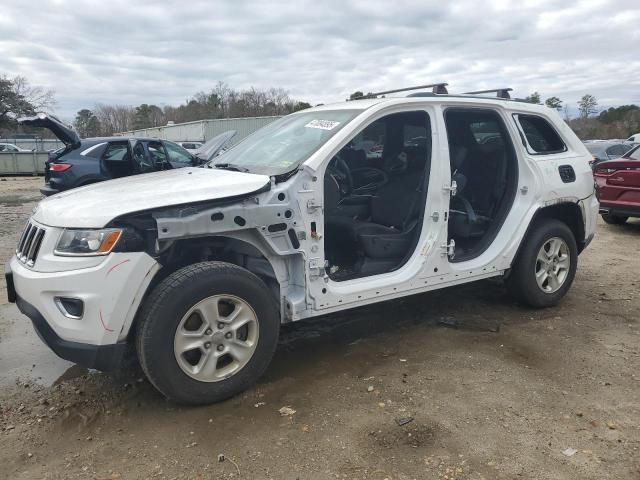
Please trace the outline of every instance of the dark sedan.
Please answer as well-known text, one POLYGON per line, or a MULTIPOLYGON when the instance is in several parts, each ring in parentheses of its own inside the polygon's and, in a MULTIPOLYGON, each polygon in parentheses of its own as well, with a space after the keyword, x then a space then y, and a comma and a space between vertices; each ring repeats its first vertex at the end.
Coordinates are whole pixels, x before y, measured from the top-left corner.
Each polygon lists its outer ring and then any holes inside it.
MULTIPOLYGON (((53 116, 41 113, 36 116, 18 120, 24 125, 48 128, 65 144, 65 148, 51 152, 45 166, 45 185, 39 190, 46 196, 73 188, 107 180, 138 174, 183 167, 201 165, 215 155, 219 149, 214 147, 219 143, 223 146, 225 142, 216 142, 212 149, 211 141, 205 144, 205 155, 193 155, 177 144, 171 141, 149 138, 110 137, 82 139, 75 132, 53 116)), ((227 131, 225 139, 230 138, 227 131)))
POLYGON ((636 145, 633 143, 618 141, 587 141, 583 143, 587 149, 593 156, 593 161, 589 163, 593 168, 601 162, 621 157, 636 145))

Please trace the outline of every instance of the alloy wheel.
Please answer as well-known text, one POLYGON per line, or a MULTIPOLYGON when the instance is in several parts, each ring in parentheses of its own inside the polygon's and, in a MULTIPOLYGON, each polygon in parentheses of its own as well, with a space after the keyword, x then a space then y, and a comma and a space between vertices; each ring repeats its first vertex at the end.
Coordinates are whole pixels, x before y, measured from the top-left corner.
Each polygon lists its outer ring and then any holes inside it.
POLYGON ((256 349, 259 333, 259 323, 253 308, 243 299, 230 295, 215 295, 202 300, 188 310, 179 323, 174 338, 174 353, 178 364, 184 373, 199 381, 206 382, 217 382, 230 377, 242 369, 251 359, 256 349))
POLYGON ((554 237, 547 240, 541 247, 536 258, 535 271, 536 280, 540 289, 546 293, 553 293, 559 290, 567 279, 570 269, 571 261, 569 248, 566 242, 562 239, 558 237, 554 237))

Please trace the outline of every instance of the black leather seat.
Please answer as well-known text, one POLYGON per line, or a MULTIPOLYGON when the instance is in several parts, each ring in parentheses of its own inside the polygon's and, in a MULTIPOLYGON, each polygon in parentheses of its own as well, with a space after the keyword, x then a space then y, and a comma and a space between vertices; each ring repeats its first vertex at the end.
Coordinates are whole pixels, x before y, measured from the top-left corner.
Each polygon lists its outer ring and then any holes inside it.
POLYGON ((406 254, 409 248, 420 211, 419 204, 421 196, 418 186, 424 177, 413 173, 409 173, 395 178, 393 182, 380 189, 376 196, 371 197, 371 216, 369 221, 361 221, 351 218, 330 216, 326 219, 327 235, 330 239, 334 237, 331 244, 333 248, 340 247, 340 241, 343 247, 359 247, 366 257, 377 259, 401 258, 406 254))
POLYGON ((477 148, 470 150, 463 146, 450 146, 450 155, 452 171, 452 179, 457 185, 456 195, 452 196, 450 203, 449 236, 455 238, 472 238, 484 235, 492 219, 487 214, 491 209, 491 201, 494 197, 495 167, 495 155, 477 148))

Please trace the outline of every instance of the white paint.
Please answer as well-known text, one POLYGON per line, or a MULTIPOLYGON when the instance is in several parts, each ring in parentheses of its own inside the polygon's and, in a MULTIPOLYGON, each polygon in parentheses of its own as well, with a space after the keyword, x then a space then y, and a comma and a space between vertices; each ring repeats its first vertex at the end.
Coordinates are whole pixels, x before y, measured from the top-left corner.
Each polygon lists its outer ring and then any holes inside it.
POLYGON ((79 228, 102 228, 111 220, 123 214, 175 205, 186 204, 242 195, 258 190, 269 182, 269 177, 262 175, 257 175, 225 170, 204 168, 182 168, 172 170, 132 176, 94 184, 66 191, 44 199, 37 206, 33 218, 40 223, 51 226, 79 228))
MULTIPOLYGON (((226 205, 225 221, 210 223, 195 215, 162 219, 177 228, 168 229, 165 240, 207 234, 240 238, 258 248, 274 266, 281 287, 283 311, 282 319, 297 320, 426 291, 457 285, 502 274, 510 267, 537 209, 559 202, 577 203, 583 211, 586 237, 594 235, 598 208, 589 161, 591 157, 584 146, 554 110, 541 106, 488 98, 437 96, 428 97, 373 99, 316 107, 317 111, 340 109, 360 110, 359 114, 304 162, 300 172, 266 192, 256 195, 256 203, 226 205), (432 132, 432 157, 424 220, 417 246, 407 263, 393 272, 341 282, 332 281, 324 272, 324 245, 323 176, 329 160, 358 132, 373 121, 390 113, 422 110, 430 116, 432 132), (442 245, 448 239, 447 223, 442 220, 449 211, 449 193, 441 187, 451 182, 448 144, 443 112, 449 106, 485 107, 501 116, 512 139, 518 162, 518 181, 516 197, 500 231, 492 243, 481 255, 468 261, 453 264, 443 253, 442 245), (565 152, 549 155, 530 155, 523 146, 514 117, 518 112, 542 116, 554 125, 568 147, 565 152), (299 250, 292 247, 284 232, 270 234, 265 226, 284 220, 278 213, 286 208, 292 211, 296 230, 303 235, 299 250), (576 173, 576 182, 563 184, 557 170, 558 165, 571 165, 576 173), (247 219, 246 228, 227 221, 235 209, 242 209, 247 219), (316 223, 316 235, 311 235, 311 221, 316 223), (437 212, 440 220, 436 223, 431 215, 437 212)), ((113 253, 105 257, 76 259, 55 256, 52 252, 61 228, 50 228, 35 266, 29 270, 14 259, 11 264, 18 293, 38 308, 62 338, 96 344, 112 343, 126 336, 138 303, 157 268, 156 261, 144 253, 113 253), (59 291, 90 300, 87 324, 71 323, 54 306, 52 295, 59 291), (94 302, 111 312, 108 334, 95 320, 94 302), (105 273, 124 258, 132 259, 119 273, 120 282, 103 282, 105 273)), ((269 181, 267 176, 220 170, 186 168, 178 170, 135 176, 73 190, 48 198, 40 203, 33 217, 39 223, 53 227, 101 228, 114 218, 128 213, 242 195, 257 190, 269 181)))

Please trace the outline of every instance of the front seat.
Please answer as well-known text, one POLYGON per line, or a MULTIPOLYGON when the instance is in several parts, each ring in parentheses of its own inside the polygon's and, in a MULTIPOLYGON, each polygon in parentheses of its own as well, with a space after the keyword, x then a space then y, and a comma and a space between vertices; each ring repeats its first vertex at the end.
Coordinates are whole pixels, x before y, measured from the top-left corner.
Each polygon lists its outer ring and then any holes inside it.
POLYGON ((376 196, 371 199, 371 218, 369 222, 356 221, 350 225, 351 240, 356 242, 368 259, 397 259, 403 257, 409 249, 419 217, 422 186, 424 179, 424 175, 417 176, 413 173, 405 175, 400 181, 395 181, 381 189, 376 196), (413 195, 407 195, 407 191, 414 191, 413 195))

